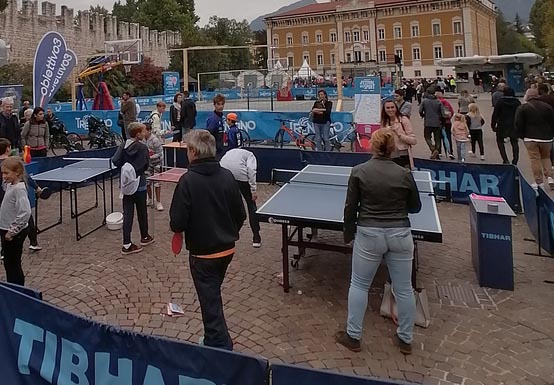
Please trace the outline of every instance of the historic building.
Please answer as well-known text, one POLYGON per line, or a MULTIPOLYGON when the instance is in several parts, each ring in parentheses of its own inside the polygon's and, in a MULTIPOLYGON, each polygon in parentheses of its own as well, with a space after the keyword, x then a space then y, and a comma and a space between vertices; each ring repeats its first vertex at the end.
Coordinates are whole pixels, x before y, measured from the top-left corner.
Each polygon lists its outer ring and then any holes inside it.
POLYGON ((497 13, 494 3, 488 0, 333 0, 329 2, 314 4, 266 17, 269 64, 279 62, 297 70, 306 59, 313 70, 321 74, 326 73, 335 74, 336 64, 340 61, 345 76, 377 71, 387 73, 396 72, 395 55, 401 58, 403 76, 409 78, 445 76, 454 73, 453 68, 437 66, 437 59, 483 55, 497 55, 496 20, 497 13))

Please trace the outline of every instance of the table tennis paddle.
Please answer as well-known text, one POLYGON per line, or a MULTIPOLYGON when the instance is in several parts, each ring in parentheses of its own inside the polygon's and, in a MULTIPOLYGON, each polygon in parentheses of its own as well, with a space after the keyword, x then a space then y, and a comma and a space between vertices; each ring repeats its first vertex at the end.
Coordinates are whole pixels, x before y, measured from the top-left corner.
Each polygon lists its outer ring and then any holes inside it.
POLYGON ((172 238, 172 251, 175 256, 176 256, 180 253, 182 249, 183 239, 183 233, 174 233, 173 237, 172 238))
POLYGON ((51 195, 53 190, 47 187, 43 187, 41 192, 39 196, 40 199, 44 199, 44 200, 48 199, 51 195))

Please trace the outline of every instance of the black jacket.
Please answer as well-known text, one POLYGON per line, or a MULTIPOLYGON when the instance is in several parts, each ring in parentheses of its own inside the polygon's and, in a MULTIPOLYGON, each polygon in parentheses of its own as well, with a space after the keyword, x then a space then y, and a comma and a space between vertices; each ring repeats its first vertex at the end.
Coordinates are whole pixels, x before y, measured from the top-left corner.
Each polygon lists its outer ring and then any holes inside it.
POLYGON ((133 166, 137 177, 140 176, 139 186, 139 190, 143 190, 146 185, 145 172, 149 165, 149 152, 146 145, 138 141, 129 139, 126 142, 119 146, 116 152, 111 159, 113 164, 120 169, 127 162, 133 166))
POLYGON ((389 228, 410 227, 408 213, 418 213, 421 209, 421 203, 417 187, 410 170, 398 165, 388 158, 374 157, 368 161, 353 168, 349 179, 344 214, 344 237, 346 242, 352 241, 357 226, 389 228))
POLYGON ((207 255, 231 249, 239 238, 239 232, 246 218, 246 214, 238 185, 230 171, 224 168, 213 158, 193 161, 188 168, 188 172, 181 177, 174 192, 170 209, 170 226, 172 231, 177 233, 185 232, 185 244, 191 255, 207 255))
POLYGON ((313 123, 320 124, 332 123, 331 122, 332 102, 328 100, 323 103, 323 102, 319 100, 315 102, 312 108, 324 108, 326 111, 323 113, 314 113, 313 116, 313 123))
POLYGON ((6 117, 3 113, 0 113, 0 138, 5 138, 9 140, 12 148, 21 150, 21 129, 19 124, 19 120, 16 114, 12 114, 10 117, 6 117))
POLYGON ((527 103, 523 104, 517 109, 515 117, 515 137, 544 140, 552 140, 554 137, 554 110, 548 104, 537 99, 530 99, 527 103))
POLYGON ((516 112, 521 103, 516 97, 510 96, 504 96, 499 99, 494 108, 491 120, 491 126, 494 132, 501 138, 514 137, 514 124, 516 112))
POLYGON ((193 100, 189 98, 185 98, 182 102, 182 107, 181 111, 182 115, 181 123, 183 128, 188 129, 193 129, 196 125, 196 119, 197 113, 196 106, 193 100))

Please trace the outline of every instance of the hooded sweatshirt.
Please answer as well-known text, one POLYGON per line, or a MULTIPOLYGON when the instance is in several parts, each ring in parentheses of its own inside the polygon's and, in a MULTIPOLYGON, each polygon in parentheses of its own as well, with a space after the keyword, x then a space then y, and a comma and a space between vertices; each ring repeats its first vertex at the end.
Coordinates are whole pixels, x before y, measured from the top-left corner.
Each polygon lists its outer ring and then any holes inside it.
POLYGON ((517 110, 521 103, 515 96, 502 96, 495 105, 491 119, 491 126, 498 136, 502 138, 515 137, 514 130, 515 115, 517 110))
POLYGON ((134 139, 128 139, 123 145, 119 147, 112 158, 112 162, 116 167, 120 168, 127 162, 133 166, 137 177, 140 177, 139 186, 137 191, 146 191, 146 183, 145 172, 149 165, 149 152, 146 145, 134 139))
POLYGON ((428 94, 426 98, 422 102, 419 109, 419 113, 422 118, 424 118, 424 126, 437 128, 443 126, 442 121, 443 116, 444 118, 444 107, 442 103, 438 100, 436 96, 432 94, 428 94))
POLYGON ((181 177, 174 192, 170 209, 170 226, 172 231, 176 233, 185 232, 185 244, 191 255, 200 257, 233 249, 235 245, 235 241, 239 239, 239 232, 246 218, 246 214, 238 185, 230 171, 224 168, 213 158, 209 158, 194 161, 189 164, 188 172, 181 177))

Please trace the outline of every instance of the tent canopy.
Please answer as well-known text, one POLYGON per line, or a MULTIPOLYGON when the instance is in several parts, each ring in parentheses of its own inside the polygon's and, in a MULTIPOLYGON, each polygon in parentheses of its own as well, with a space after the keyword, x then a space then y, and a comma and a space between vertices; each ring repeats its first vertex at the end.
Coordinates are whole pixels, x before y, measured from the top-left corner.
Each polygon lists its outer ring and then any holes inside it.
POLYGON ((293 78, 295 79, 297 78, 310 79, 313 77, 320 77, 320 75, 312 69, 311 68, 308 63, 307 60, 305 60, 300 68, 295 74, 293 78))

